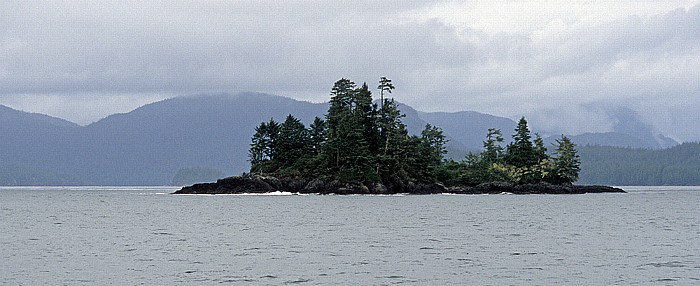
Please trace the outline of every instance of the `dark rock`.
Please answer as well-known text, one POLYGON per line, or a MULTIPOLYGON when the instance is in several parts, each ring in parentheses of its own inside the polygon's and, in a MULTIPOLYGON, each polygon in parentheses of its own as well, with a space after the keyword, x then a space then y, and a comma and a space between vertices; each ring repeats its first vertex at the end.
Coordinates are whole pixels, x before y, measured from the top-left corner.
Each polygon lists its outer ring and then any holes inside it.
POLYGON ((183 188, 174 194, 226 194, 259 193, 281 192, 346 195, 351 194, 395 194, 399 193, 416 194, 436 194, 443 193, 466 194, 498 194, 502 193, 525 194, 569 194, 625 192, 618 188, 603 186, 554 185, 547 183, 524 184, 518 185, 506 182, 493 182, 481 184, 474 187, 453 187, 447 188, 441 184, 404 182, 395 178, 386 183, 371 182, 362 183, 352 182, 342 182, 338 180, 316 179, 310 181, 296 178, 280 178, 273 176, 266 176, 254 174, 224 178, 212 183, 197 184, 183 188))
POLYGON ((511 183, 503 182, 492 182, 481 184, 475 187, 458 188, 450 189, 456 193, 473 194, 497 194, 501 193, 524 194, 573 194, 596 193, 612 193, 610 192, 624 193, 623 189, 605 186, 581 186, 566 184, 556 185, 544 182, 529 184, 516 185, 511 183))
POLYGON ((513 183, 503 182, 490 182, 488 183, 483 183, 476 186, 472 188, 471 193, 478 194, 491 194, 508 193, 512 193, 515 191, 513 183))
POLYGON ((621 189, 613 187, 607 186, 592 185, 590 186, 574 186, 575 189, 581 193, 625 193, 625 191, 621 189))
POLYGON ((518 185, 514 186, 514 194, 571 194, 576 193, 572 185, 555 185, 547 183, 537 183, 533 184, 528 184, 518 185))
POLYGON ((357 183, 349 183, 343 182, 336 180, 330 180, 314 179, 305 186, 301 192, 302 193, 329 194, 367 194, 371 193, 368 187, 357 183))

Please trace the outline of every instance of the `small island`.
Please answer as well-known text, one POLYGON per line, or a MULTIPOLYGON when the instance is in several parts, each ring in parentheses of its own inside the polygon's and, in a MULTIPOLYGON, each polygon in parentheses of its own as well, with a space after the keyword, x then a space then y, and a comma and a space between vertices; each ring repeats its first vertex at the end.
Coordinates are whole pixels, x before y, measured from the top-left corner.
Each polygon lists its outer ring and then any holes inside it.
POLYGON ((494 194, 502 193, 525 194, 572 194, 614 192, 625 192, 621 189, 605 186, 586 186, 574 185, 580 170, 580 160, 573 142, 564 136, 557 140, 551 156, 538 133, 533 141, 524 116, 518 123, 512 142, 503 147, 504 139, 500 130, 489 128, 482 153, 469 153, 463 161, 444 160, 446 138, 440 128, 427 124, 419 136, 409 134, 402 120, 403 116, 394 99, 384 98, 395 88, 390 80, 382 76, 378 87, 380 98, 379 104, 373 102, 372 94, 366 83, 359 87, 349 79, 340 79, 333 85, 329 109, 323 120, 317 116, 308 128, 291 114, 281 124, 272 119, 256 127, 249 152, 250 172, 243 175, 221 179, 214 183, 197 184, 183 188, 174 194, 232 194, 285 192, 307 194, 494 194))

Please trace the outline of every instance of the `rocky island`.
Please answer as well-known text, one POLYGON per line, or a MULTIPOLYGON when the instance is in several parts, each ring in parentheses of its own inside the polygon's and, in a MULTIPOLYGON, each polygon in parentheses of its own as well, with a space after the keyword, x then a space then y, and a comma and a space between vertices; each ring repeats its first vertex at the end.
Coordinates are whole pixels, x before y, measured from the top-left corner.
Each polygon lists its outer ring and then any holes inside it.
POLYGON ((283 179, 271 176, 251 175, 245 175, 221 179, 214 183, 203 183, 185 187, 174 194, 255 194, 279 192, 288 192, 296 194, 337 194, 341 195, 360 194, 415 194, 419 195, 428 194, 500 194, 504 193, 521 194, 573 194, 596 193, 625 193, 622 189, 606 186, 556 185, 544 182, 517 185, 512 183, 502 182, 483 183, 476 186, 448 187, 438 183, 426 184, 406 183, 408 184, 386 186, 382 184, 375 184, 368 186, 360 184, 344 183, 336 180, 332 181, 315 180, 283 179))
POLYGON ((250 173, 221 179, 214 183, 197 184, 183 188, 174 194, 231 194, 285 192, 307 194, 497 194, 502 193, 525 194, 568 194, 625 192, 621 189, 605 186, 580 186, 572 184, 579 178, 580 162, 574 143, 564 136, 558 139, 553 152, 549 153, 538 133, 533 141, 524 116, 519 121, 512 141, 505 146, 501 131, 489 128, 482 153, 469 153, 463 161, 444 160, 446 138, 440 128, 428 124, 419 136, 409 134, 401 120, 403 116, 394 100, 383 98, 395 88, 389 80, 382 76, 379 83, 380 101, 373 104, 372 94, 366 83, 359 87, 347 78, 337 81, 332 88, 330 106, 324 120, 317 117, 308 128, 299 120, 290 114, 282 124, 273 119, 256 126, 249 151, 250 173))

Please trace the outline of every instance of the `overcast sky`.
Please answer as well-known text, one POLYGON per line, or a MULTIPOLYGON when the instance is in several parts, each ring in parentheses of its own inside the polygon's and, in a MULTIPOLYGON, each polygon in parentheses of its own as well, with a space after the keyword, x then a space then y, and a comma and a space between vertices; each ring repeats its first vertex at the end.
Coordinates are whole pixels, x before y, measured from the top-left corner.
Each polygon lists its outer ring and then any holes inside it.
POLYGON ((0 1, 0 104, 27 111, 46 113, 85 125, 114 112, 126 112, 143 104, 170 97, 206 92, 260 91, 315 102, 326 101, 333 82, 343 77, 375 86, 380 75, 394 80, 396 99, 424 111, 449 111, 472 110, 514 118, 525 115, 536 129, 572 133, 612 130, 615 121, 608 116, 620 107, 637 111, 643 120, 667 135, 681 141, 700 140, 700 1, 381 1, 206 1, 5 1, 0 1))

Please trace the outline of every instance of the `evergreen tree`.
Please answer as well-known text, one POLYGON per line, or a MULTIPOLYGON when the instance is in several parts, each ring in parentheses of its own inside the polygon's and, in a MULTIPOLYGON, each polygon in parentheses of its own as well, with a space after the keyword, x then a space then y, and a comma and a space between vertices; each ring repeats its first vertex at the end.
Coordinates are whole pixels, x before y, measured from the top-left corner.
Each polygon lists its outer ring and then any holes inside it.
POLYGON ((507 181, 506 176, 493 168, 493 162, 489 161, 483 154, 473 153, 468 153, 460 164, 461 168, 460 168, 456 178, 454 180, 458 185, 471 186, 475 186, 482 183, 497 181, 507 181))
POLYGON ((396 120, 400 120, 400 111, 398 116, 397 113, 398 109, 392 97, 391 101, 388 99, 384 100, 384 92, 391 93, 395 88, 391 82, 391 80, 384 77, 380 77, 378 88, 380 91, 380 104, 378 124, 379 137, 384 146, 382 150, 382 155, 386 155, 388 150, 389 140, 389 134, 391 126, 396 120))
POLYGON ((296 160, 306 155, 311 154, 311 141, 307 130, 302 122, 290 114, 280 126, 276 142, 276 149, 275 158, 278 160, 282 167, 292 166, 296 160))
POLYGON ((412 150, 409 141, 419 142, 421 140, 410 140, 406 127, 402 122, 403 115, 398 108, 398 106, 394 100, 384 98, 384 93, 391 93, 395 88, 391 81, 385 77, 381 77, 378 87, 380 91, 380 106, 376 120, 376 128, 378 136, 377 144, 378 158, 376 169, 383 179, 396 178, 406 179, 410 176, 407 171, 412 152, 417 152, 416 150, 412 150))
POLYGON ((310 139, 310 150, 313 155, 318 155, 321 151, 322 145, 326 140, 326 123, 320 117, 315 117, 314 120, 309 127, 308 131, 310 139))
POLYGON ((380 91, 380 103, 383 108, 384 102, 384 94, 385 92, 390 93, 395 88, 391 82, 393 82, 391 80, 386 78, 387 77, 380 77, 380 79, 378 87, 377 87, 380 91))
POLYGON ((407 151, 406 162, 405 164, 407 168, 406 172, 410 180, 427 183, 434 182, 437 177, 438 169, 443 161, 443 157, 446 152, 444 146, 447 141, 441 129, 427 124, 421 133, 421 137, 413 136, 408 137, 405 148, 407 151))
POLYGON ((252 137, 249 152, 249 160, 251 164, 251 167, 259 164, 269 159, 270 148, 269 145, 269 135, 267 132, 267 123, 263 121, 260 125, 255 128, 255 133, 252 137))
POLYGON ((331 97, 329 109, 326 115, 326 120, 328 131, 327 135, 328 139, 323 148, 323 153, 326 159, 326 169, 332 174, 337 174, 340 167, 345 163, 340 161, 344 157, 342 153, 346 151, 348 147, 347 143, 346 133, 351 115, 351 99, 356 88, 355 83, 347 79, 343 78, 335 83, 331 91, 331 97))
POLYGON ((535 157, 536 157, 538 162, 542 162, 544 160, 550 159, 550 157, 547 153, 547 149, 541 136, 537 133, 535 133, 534 145, 535 157))
POLYGON ((578 180, 580 169, 580 158, 575 148, 575 144, 566 136, 562 136, 562 138, 556 140, 557 144, 555 152, 557 156, 555 160, 554 173, 556 183, 572 183, 578 180))
POLYGON ((504 149, 501 145, 504 140, 502 134, 500 130, 495 128, 489 128, 487 136, 486 141, 483 141, 484 150, 482 154, 483 159, 490 163, 497 163, 501 162, 503 157, 504 149))
POLYGON ((353 97, 356 90, 356 83, 344 78, 337 81, 334 85, 332 89, 329 109, 326 118, 329 139, 337 137, 337 133, 345 126, 342 126, 344 120, 347 120, 350 116, 352 105, 353 97))
POLYGON ((507 146, 505 157, 506 163, 519 168, 532 166, 538 163, 538 159, 533 144, 530 140, 531 136, 527 124, 527 122, 523 116, 519 121, 515 130, 516 132, 513 136, 514 141, 507 146))
POLYGON ((403 179, 407 179, 406 168, 406 158, 410 155, 406 147, 408 139, 408 133, 405 126, 402 122, 401 118, 406 117, 400 111, 394 100, 386 100, 379 118, 380 134, 380 141, 384 143, 381 148, 379 156, 380 162, 378 168, 381 173, 383 178, 398 177, 403 179))
POLYGON ((375 158, 370 152, 368 143, 364 136, 365 127, 361 124, 362 117, 351 117, 348 126, 347 133, 340 137, 346 142, 346 149, 344 153, 344 158, 340 158, 343 164, 339 173, 341 178, 352 181, 362 181, 371 180, 373 181, 378 179, 374 166, 375 158))
POLYGON ((365 84, 362 88, 357 89, 354 83, 346 79, 338 80, 332 90, 329 110, 326 116, 328 125, 328 138, 322 149, 322 154, 326 160, 326 171, 331 175, 350 181, 377 180, 376 172, 373 166, 375 157, 370 152, 366 134, 370 132, 366 129, 374 125, 368 122, 372 120, 371 96, 365 84))
POLYGON ((251 163, 251 172, 259 165, 275 158, 277 147, 277 141, 279 133, 279 124, 271 118, 269 122, 263 122, 255 128, 255 133, 252 138, 249 153, 249 160, 251 163))
POLYGON ((363 137, 367 143, 370 153, 377 154, 379 147, 379 134, 377 118, 377 105, 372 103, 372 94, 365 82, 357 91, 355 99, 355 105, 354 116, 356 117, 363 129, 363 137))
POLYGON ((278 148, 277 145, 277 141, 280 130, 280 124, 273 119, 272 118, 268 121, 267 126, 267 132, 269 140, 268 142, 269 148, 269 156, 270 160, 274 160, 276 157, 277 152, 278 148))
POLYGON ((430 124, 426 124, 425 128, 421 133, 421 139, 423 144, 427 146, 428 151, 428 155, 429 161, 431 166, 436 167, 443 161, 444 156, 447 152, 445 148, 445 144, 449 141, 445 137, 441 128, 439 128, 430 124))

